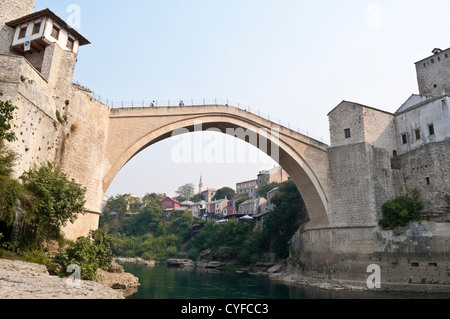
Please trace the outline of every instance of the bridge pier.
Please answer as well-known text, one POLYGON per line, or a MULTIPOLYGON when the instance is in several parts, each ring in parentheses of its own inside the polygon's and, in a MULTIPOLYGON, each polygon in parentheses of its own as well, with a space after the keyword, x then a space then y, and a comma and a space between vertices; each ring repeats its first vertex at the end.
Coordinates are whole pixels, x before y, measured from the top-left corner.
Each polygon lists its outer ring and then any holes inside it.
POLYGON ((98 229, 101 212, 86 211, 82 214, 79 214, 77 218, 74 223, 69 223, 64 227, 62 228, 61 232, 66 239, 74 241, 79 237, 88 237, 90 231, 98 229))

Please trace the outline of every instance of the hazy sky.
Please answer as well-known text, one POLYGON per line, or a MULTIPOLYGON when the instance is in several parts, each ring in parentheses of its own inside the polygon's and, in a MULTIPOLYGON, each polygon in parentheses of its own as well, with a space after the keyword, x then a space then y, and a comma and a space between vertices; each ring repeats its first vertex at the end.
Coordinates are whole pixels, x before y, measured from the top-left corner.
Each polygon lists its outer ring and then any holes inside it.
MULTIPOLYGON (((414 63, 430 55, 433 48, 447 49, 450 45, 450 39, 446 36, 450 27, 450 0, 413 1, 317 0, 313 1, 287 0, 131 0, 127 1, 109 0, 85 1, 37 0, 35 10, 49 8, 62 18, 73 24, 93 44, 80 48, 74 79, 103 97, 111 100, 190 99, 215 98, 236 101, 286 122, 328 142, 329 136, 327 113, 343 100, 356 102, 394 113, 410 95, 418 92, 414 63)), ((255 178, 259 170, 274 166, 262 156, 256 163, 194 164, 175 164, 171 152, 179 141, 167 140, 146 149, 126 165, 113 182, 107 194, 134 193, 141 196, 148 192, 163 192, 173 196, 178 186, 188 183, 197 185, 202 172, 205 187, 218 188, 225 186, 235 187, 236 182, 255 178)), ((206 146, 215 139, 218 143, 226 137, 202 135, 206 146)))

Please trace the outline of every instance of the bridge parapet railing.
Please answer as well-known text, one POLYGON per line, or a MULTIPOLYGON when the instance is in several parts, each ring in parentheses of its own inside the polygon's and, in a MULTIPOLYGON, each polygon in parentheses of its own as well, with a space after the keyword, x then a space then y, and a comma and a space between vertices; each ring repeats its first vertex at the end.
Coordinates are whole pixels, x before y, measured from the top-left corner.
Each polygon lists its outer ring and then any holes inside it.
POLYGON ((115 109, 128 108, 140 108, 163 107, 176 107, 185 106, 189 107, 218 105, 219 106, 231 106, 243 110, 280 125, 291 130, 327 144, 327 142, 324 138, 314 134, 306 130, 302 130, 299 125, 294 125, 289 122, 280 119, 274 116, 244 104, 226 99, 209 98, 197 99, 164 99, 146 100, 144 99, 115 101, 106 99, 92 93, 92 97, 102 103, 111 108, 113 113, 115 109))

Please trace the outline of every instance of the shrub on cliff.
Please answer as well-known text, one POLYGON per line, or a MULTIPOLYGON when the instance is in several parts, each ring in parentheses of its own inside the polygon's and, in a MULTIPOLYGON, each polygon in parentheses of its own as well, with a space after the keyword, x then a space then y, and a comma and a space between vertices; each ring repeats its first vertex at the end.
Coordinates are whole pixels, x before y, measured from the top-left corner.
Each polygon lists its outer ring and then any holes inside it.
POLYGON ((387 202, 382 206, 383 218, 379 222, 380 226, 386 229, 394 228, 398 226, 405 226, 408 222, 421 219, 421 215, 420 213, 423 208, 423 205, 415 199, 403 196, 387 202))
POLYGON ((69 222, 74 222, 79 214, 84 213, 84 207, 85 201, 84 197, 86 190, 74 181, 69 179, 67 175, 59 167, 55 167, 50 163, 39 167, 35 167, 22 175, 23 185, 31 197, 27 210, 27 218, 28 224, 33 226, 33 232, 37 240, 50 238, 59 235, 60 228, 65 226, 69 222))
MULTIPOLYGON (((12 142, 16 140, 15 132, 11 130, 11 122, 13 119, 13 114, 17 107, 12 105, 10 101, 4 101, 0 100, 0 221, 5 222, 7 226, 11 226, 14 221, 14 212, 16 204, 20 197, 25 191, 18 181, 14 180, 11 175, 13 171, 13 167, 17 159, 18 155, 5 145, 5 141, 12 142)), ((0 90, 0 97, 4 95, 0 90)))
MULTIPOLYGON (((0 100, 0 143, 3 143, 4 140, 11 142, 15 141, 16 139, 15 133, 11 129, 11 121, 13 120, 13 116, 14 112, 17 108, 16 106, 12 105, 11 101, 4 101, 0 100)), ((4 95, 0 90, 0 97, 4 95)))
POLYGON ((66 269, 71 265, 76 265, 80 267, 80 271, 81 279, 86 280, 94 280, 97 269, 107 270, 110 268, 113 256, 112 252, 110 248, 113 242, 113 237, 107 234, 106 231, 100 229, 95 231, 91 231, 89 237, 80 237, 75 242, 71 242, 66 249, 62 249, 58 257, 59 262, 61 263, 64 269, 66 269))

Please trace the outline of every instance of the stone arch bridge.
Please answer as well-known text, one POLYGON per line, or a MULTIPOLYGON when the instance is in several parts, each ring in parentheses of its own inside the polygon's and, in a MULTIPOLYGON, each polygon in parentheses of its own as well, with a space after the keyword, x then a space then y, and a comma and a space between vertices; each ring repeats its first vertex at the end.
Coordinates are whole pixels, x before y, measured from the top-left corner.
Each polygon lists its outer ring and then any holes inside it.
POLYGON ((111 109, 109 119, 109 128, 105 155, 102 185, 104 195, 115 177, 126 163, 141 151, 158 142, 173 136, 174 132, 194 132, 200 129, 203 131, 213 129, 243 139, 247 142, 252 144, 270 156, 284 168, 297 186, 305 202, 310 218, 309 227, 315 228, 329 226, 328 210, 329 201, 328 196, 327 176, 328 164, 327 145, 311 138, 242 109, 226 105, 203 105, 201 106, 164 107, 127 108, 111 109))

